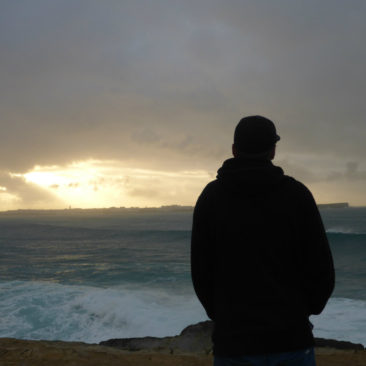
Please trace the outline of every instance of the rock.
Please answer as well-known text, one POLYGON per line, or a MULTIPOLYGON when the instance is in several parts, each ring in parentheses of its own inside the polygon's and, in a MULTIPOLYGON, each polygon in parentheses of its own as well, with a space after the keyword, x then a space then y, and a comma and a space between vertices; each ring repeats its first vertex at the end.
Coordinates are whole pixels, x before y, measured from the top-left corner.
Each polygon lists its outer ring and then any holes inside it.
POLYGON ((172 343, 174 349, 181 351, 192 353, 201 353, 208 354, 212 352, 212 345, 211 336, 213 328, 213 323, 210 321, 205 321, 187 327, 183 329, 179 336, 175 337, 172 343))
MULTIPOLYGON (((132 351, 150 351, 174 354, 194 353, 197 354, 210 354, 212 351, 211 335, 213 327, 213 323, 210 321, 205 321, 186 327, 178 336, 161 338, 153 337, 135 338, 117 339, 113 339, 99 343, 101 345, 115 347, 123 350, 132 351)), ((321 338, 315 338, 316 348, 329 348, 337 350, 363 350, 365 349, 363 345, 350 342, 325 339, 321 338)))
POLYGON ((132 338, 118 339, 111 339, 106 341, 100 342, 100 345, 105 346, 114 347, 123 350, 136 352, 136 351, 169 353, 170 354, 184 354, 188 353, 201 354, 209 354, 212 350, 211 334, 213 326, 211 320, 186 327, 178 336, 161 338, 155 337, 132 338))
POLYGON ((363 350, 366 348, 361 344, 356 344, 351 342, 345 341, 341 341, 330 339, 319 338, 315 338, 315 347, 318 348, 331 348, 339 350, 363 350))
POLYGON ((134 352, 139 351, 150 351, 166 353, 172 353, 170 347, 173 337, 166 337, 162 338, 152 337, 141 337, 143 338, 138 338, 112 339, 98 343, 102 346, 107 346, 117 348, 123 350, 134 352))

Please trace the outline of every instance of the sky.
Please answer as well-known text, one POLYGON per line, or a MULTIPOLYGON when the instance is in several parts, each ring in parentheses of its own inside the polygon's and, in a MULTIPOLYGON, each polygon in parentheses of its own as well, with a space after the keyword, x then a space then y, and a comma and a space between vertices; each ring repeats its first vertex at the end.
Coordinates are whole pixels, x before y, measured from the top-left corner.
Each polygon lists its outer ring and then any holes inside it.
POLYGON ((230 157, 234 129, 241 117, 258 113, 273 120, 281 137, 274 162, 290 175, 307 185, 318 203, 347 202, 355 206, 366 205, 366 42, 366 2, 362 0, 220 0, 0 0, 0 210, 81 207, 145 207, 176 204, 193 205, 204 186, 216 176, 217 169, 230 157))

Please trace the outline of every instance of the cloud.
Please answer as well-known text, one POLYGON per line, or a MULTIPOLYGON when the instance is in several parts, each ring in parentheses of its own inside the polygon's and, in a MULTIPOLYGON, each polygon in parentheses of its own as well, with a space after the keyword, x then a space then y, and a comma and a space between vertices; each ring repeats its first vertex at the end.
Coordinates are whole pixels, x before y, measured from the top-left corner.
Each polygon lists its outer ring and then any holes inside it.
POLYGON ((317 174, 313 173, 311 170, 311 168, 298 164, 292 162, 287 160, 281 160, 277 161, 276 159, 275 165, 282 167, 286 175, 288 175, 293 177, 298 180, 308 184, 314 183, 322 180, 322 177, 317 174))
POLYGON ((12 176, 5 172, 0 172, 0 186, 1 186, 7 189, 4 192, 8 195, 11 200, 16 202, 16 207, 31 208, 37 208, 41 207, 46 208, 63 208, 65 204, 58 198, 47 190, 43 189, 37 185, 25 181, 24 177, 12 176))
MULTIPOLYGON (((275 121, 281 138, 279 156, 293 165, 293 171, 311 183, 323 178, 324 174, 334 180, 343 173, 338 166, 366 155, 366 106, 364 102, 366 51, 364 40, 366 3, 359 0, 342 1, 335 0, 296 2, 288 0, 210 1, 125 0, 121 2, 33 0, 4 3, 0 16, 0 107, 2 111, 0 142, 0 169, 7 172, 24 173, 37 165, 66 165, 72 162, 93 159, 122 161, 126 166, 171 171, 190 169, 203 169, 214 172, 225 158, 229 157, 234 127, 243 115, 264 114, 275 121), (308 161, 296 160, 298 156, 309 156, 308 161)), ((349 179, 360 179, 360 172, 347 174, 349 179)))
POLYGON ((366 170, 360 170, 359 167, 360 163, 352 161, 354 162, 350 162, 346 163, 346 165, 345 170, 341 172, 337 171, 333 171, 327 176, 327 180, 330 181, 337 181, 341 180, 352 181, 362 181, 366 180, 366 170))

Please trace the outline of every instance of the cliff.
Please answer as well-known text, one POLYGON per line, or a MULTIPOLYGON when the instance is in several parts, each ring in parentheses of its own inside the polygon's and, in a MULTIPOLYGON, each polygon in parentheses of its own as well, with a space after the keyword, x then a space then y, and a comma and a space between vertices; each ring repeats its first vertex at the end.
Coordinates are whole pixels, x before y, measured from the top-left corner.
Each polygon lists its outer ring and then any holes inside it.
MULTIPOLYGON (((203 322, 185 328, 180 335, 173 337, 155 338, 155 337, 116 339, 106 341, 99 344, 88 344, 77 342, 42 341, 31 341, 6 338, 0 339, 0 366, 88 366, 212 366, 211 341, 210 343, 211 322, 203 322)), ((331 340, 317 339, 316 355, 317 359, 317 366, 366 366, 366 352, 363 346, 346 342, 342 342, 331 340)))

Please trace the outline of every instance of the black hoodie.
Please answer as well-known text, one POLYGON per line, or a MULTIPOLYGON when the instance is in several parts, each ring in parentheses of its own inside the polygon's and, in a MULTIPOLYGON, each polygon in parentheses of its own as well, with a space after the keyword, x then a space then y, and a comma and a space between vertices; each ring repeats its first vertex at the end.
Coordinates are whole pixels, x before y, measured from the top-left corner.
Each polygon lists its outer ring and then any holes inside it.
POLYGON ((314 342, 308 317, 312 314, 318 314, 322 311, 334 288, 334 270, 332 258, 324 228, 315 202, 310 192, 303 184, 284 174, 282 169, 273 165, 269 160, 253 160, 234 158, 226 161, 218 171, 217 179, 206 186, 198 200, 194 212, 192 234, 191 259, 193 284, 198 297, 215 326, 213 334, 214 354, 223 356, 283 352, 312 346, 314 342))

